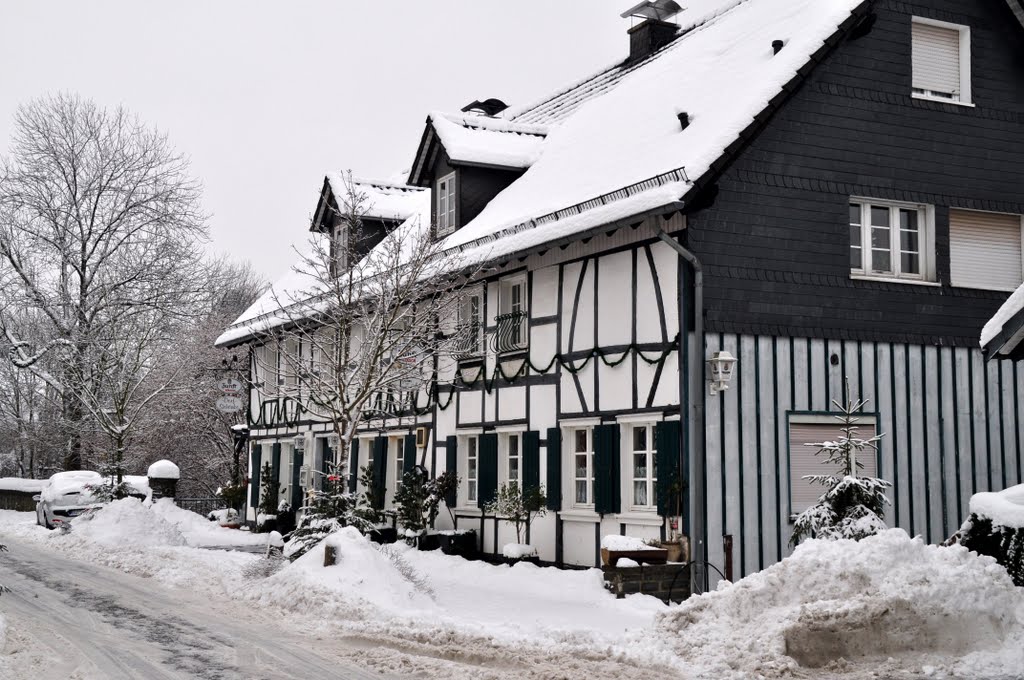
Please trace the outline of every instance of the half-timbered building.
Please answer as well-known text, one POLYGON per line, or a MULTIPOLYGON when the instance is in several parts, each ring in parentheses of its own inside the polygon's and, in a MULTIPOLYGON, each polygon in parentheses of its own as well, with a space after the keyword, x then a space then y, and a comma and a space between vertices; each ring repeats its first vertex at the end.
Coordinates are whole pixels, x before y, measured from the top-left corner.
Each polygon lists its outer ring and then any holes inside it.
MULTIPOLYGON (((491 552, 514 540, 514 532, 481 509, 505 481, 545 485, 550 512, 534 524, 530 540, 546 562, 596 564, 602 535, 664 536, 677 516, 695 551, 739 578, 787 555, 792 517, 817 497, 802 476, 820 470, 811 444, 834 436, 836 405, 845 389, 869 401, 861 426, 885 435, 868 469, 894 484, 887 522, 937 542, 957 529, 971 494, 1021 482, 1024 373, 1005 358, 986 361, 978 342, 980 330, 1024 276, 1024 9, 1018 0, 691 0, 684 12, 663 0, 634 7, 623 61, 527 106, 507 108, 499 100, 475 101, 460 113, 431 112, 404 183, 362 183, 384 236, 396 223, 417 219, 449 248, 490 264, 468 292, 460 322, 465 339, 458 358, 407 416, 367 423, 347 457, 352 470, 371 462, 384 470, 389 499, 404 469, 418 461, 434 472, 456 468, 462 481, 454 502, 459 525, 478 529, 482 549, 491 552)), ((271 458, 285 497, 302 495, 299 469, 336 456, 325 425, 304 415, 285 375, 254 375, 249 418, 253 467, 271 458)), ((249 344, 262 367, 273 366, 274 297, 267 295, 222 335, 219 345, 249 344)), ((328 176, 312 230, 332 232, 323 215, 338 189, 328 176)))

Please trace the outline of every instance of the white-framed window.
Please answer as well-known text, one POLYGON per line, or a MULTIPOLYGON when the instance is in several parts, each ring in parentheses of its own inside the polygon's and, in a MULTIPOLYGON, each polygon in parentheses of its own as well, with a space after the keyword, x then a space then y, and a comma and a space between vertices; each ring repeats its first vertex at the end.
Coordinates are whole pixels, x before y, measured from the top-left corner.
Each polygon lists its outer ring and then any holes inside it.
POLYGON ((593 508, 594 498, 593 428, 588 427, 574 428, 569 431, 568 441, 572 449, 573 506, 583 508, 593 508))
POLYGON ((342 220, 338 220, 334 226, 331 234, 332 264, 332 273, 336 276, 348 268, 347 256, 348 240, 348 231, 347 226, 342 220))
POLYGON ((462 357, 471 357, 480 355, 483 350, 483 292, 481 287, 464 293, 464 297, 458 306, 458 339, 457 354, 462 357))
POLYGON ((479 460, 478 453, 478 437, 474 435, 465 436, 464 442, 464 446, 466 453, 466 471, 465 475, 466 485, 466 498, 469 503, 476 504, 478 497, 479 460))
POLYGON ((850 261, 851 273, 856 276, 929 282, 935 280, 934 255, 934 211, 931 206, 869 199, 852 198, 849 204, 850 261))
POLYGON ((396 493, 401 486, 404 473, 404 463, 405 447, 403 438, 391 439, 395 446, 395 454, 394 481, 393 488, 396 493))
POLYGON ((497 318, 496 341, 498 353, 525 349, 527 342, 527 321, 528 317, 527 302, 527 280, 524 274, 501 281, 499 287, 499 314, 497 318))
POLYGON ((631 484, 630 489, 630 504, 633 509, 648 510, 656 506, 656 483, 657 479, 656 460, 656 454, 654 442, 654 424, 631 424, 627 425, 629 453, 629 468, 631 484))
POLYGON ((437 236, 444 236, 453 232, 456 227, 456 196, 455 191, 456 177, 454 172, 443 177, 437 181, 435 191, 436 229, 437 236))
POLYGON ((1014 291, 1024 280, 1024 217, 1018 215, 956 209, 950 209, 950 266, 951 284, 958 287, 1005 291, 1014 291))
MULTIPOLYGON (((789 415, 789 461, 790 515, 798 514, 816 502, 825 490, 824 486, 811 484, 804 476, 837 472, 839 468, 828 468, 817 446, 809 445, 829 441, 835 441, 843 436, 841 423, 831 414, 803 414, 795 413, 789 415)), ((863 466, 858 473, 862 476, 877 477, 878 465, 878 453, 873 449, 864 451, 858 460, 863 466)), ((876 434, 876 418, 872 415, 858 415, 857 436, 868 440, 876 434)))
POLYGON ((914 97, 967 104, 971 103, 971 50, 970 27, 919 17, 912 17, 912 83, 914 97))
POLYGON ((504 469, 506 482, 513 482, 521 485, 522 481, 521 433, 509 433, 504 436, 505 455, 504 460, 505 464, 504 469))

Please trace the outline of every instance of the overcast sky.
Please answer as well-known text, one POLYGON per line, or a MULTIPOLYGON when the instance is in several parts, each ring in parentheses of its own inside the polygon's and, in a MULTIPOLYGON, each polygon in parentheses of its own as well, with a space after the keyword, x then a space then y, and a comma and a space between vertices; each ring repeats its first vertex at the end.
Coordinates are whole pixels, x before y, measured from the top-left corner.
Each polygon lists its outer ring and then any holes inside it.
POLYGON ((53 91, 74 91, 107 106, 124 105, 168 134, 173 144, 192 158, 194 174, 204 183, 213 249, 250 262, 271 280, 291 266, 290 245, 304 239, 325 171, 350 169, 363 177, 387 177, 411 164, 429 110, 456 111, 474 99, 498 97, 512 106, 522 105, 626 56, 628 21, 617 16, 631 5, 630 0, 327 0, 312 1, 192 0, 50 1, 0 0, 0 148, 7 150, 14 111, 21 102, 53 91))

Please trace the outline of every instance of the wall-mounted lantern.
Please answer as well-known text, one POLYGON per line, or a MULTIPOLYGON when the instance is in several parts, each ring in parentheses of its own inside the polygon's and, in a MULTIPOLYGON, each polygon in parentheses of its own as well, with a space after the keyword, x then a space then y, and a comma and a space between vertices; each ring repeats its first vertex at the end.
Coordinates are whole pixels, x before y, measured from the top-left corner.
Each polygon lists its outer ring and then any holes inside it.
POLYGON ((328 444, 332 451, 337 451, 340 445, 340 437, 336 434, 331 434, 328 438, 328 444))
POLYGON ((293 439, 293 447, 296 452, 300 452, 304 450, 305 440, 304 435, 296 435, 293 439))
POLYGON ((707 375, 709 382, 709 392, 712 396, 716 395, 720 392, 728 389, 728 385, 732 378, 734 369, 737 359, 727 351, 719 351, 712 354, 711 358, 707 362, 707 375))

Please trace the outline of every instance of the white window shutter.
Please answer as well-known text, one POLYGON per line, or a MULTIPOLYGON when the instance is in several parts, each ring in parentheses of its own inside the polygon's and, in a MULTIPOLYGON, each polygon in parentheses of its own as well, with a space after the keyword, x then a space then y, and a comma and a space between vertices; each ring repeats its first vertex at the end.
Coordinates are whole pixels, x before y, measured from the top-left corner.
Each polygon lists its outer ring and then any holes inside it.
POLYGON ((961 210, 950 210, 950 239, 951 283, 955 286, 968 288, 1013 291, 1023 282, 1021 216, 961 210))
POLYGON ((912 53, 913 85, 915 89, 931 93, 961 96, 960 30, 914 22, 912 30, 912 53))
MULTIPOLYGON (((826 487, 812 483, 802 477, 806 475, 828 474, 838 472, 838 467, 825 465, 824 454, 818 454, 818 447, 805 445, 836 440, 842 436, 841 424, 836 420, 835 424, 827 423, 802 423, 794 422, 790 424, 790 488, 791 512, 797 514, 808 508, 825 492, 826 487)), ((862 450, 857 460, 863 464, 858 476, 877 477, 877 453, 874 448, 862 450)), ((857 437, 869 439, 876 434, 875 424, 862 416, 858 423, 857 437)))

